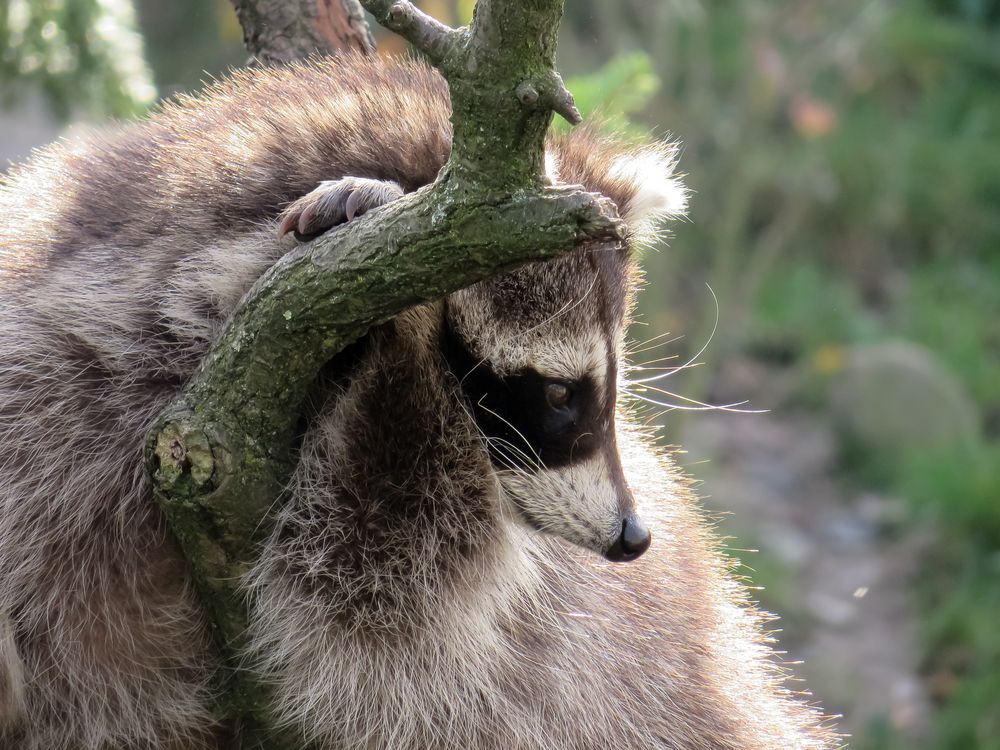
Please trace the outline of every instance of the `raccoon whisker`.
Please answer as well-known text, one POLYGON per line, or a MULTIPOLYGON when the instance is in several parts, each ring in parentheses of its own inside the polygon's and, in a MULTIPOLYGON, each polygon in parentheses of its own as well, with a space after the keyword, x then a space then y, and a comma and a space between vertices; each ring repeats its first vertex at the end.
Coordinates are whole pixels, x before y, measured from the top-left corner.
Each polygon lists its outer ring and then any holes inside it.
POLYGON ((468 370, 459 380, 459 385, 464 386, 467 378, 471 375, 481 366, 487 362, 487 357, 482 357, 479 361, 468 370))
MULTIPOLYGON (((514 458, 519 456, 532 467, 539 471, 543 468, 531 456, 514 444, 502 438, 492 437, 486 437, 486 441, 491 445, 496 445, 502 450, 509 450, 514 452, 514 458)), ((509 460, 511 457, 505 455, 509 460)))
POLYGON ((737 413, 766 413, 767 410, 742 409, 736 408, 748 403, 748 400, 728 404, 714 405, 703 402, 660 389, 642 385, 642 389, 650 389, 671 397, 686 401, 692 405, 661 402, 636 392, 628 392, 633 396, 646 402, 655 405, 671 410, 708 411, 725 411, 737 413))
POLYGON ((684 367, 690 365, 700 358, 708 348, 717 332, 721 316, 721 310, 718 298, 710 285, 706 281, 706 285, 713 299, 715 307, 715 318, 712 329, 705 343, 697 353, 690 358, 684 367))
POLYGON ((666 338, 672 334, 669 330, 664 332, 640 341, 631 341, 625 347, 625 351, 630 355, 637 354, 678 341, 684 336, 675 336, 670 339, 666 338))
POLYGON ((671 336, 671 332, 666 332, 641 341, 634 341, 626 345, 625 351, 628 356, 631 356, 658 348, 677 341, 683 338, 682 334, 666 340, 666 337, 671 336))
POLYGON ((648 412, 643 415, 643 427, 659 427, 658 423, 669 410, 666 409, 656 410, 657 411, 648 412))
POLYGON ((542 468, 534 459, 526 453, 510 443, 509 441, 498 438, 491 438, 489 441, 491 445, 497 445, 504 458, 515 463, 523 469, 523 463, 527 463, 528 466, 539 472, 542 468), (516 460, 519 456, 524 461, 520 464, 517 464, 516 460), (505 451, 511 451, 513 454, 507 452, 505 451))
MULTIPOLYGON (((550 322, 567 313, 582 303, 593 290, 597 282, 596 276, 590 286, 580 297, 571 303, 567 303, 561 308, 549 317, 535 325, 510 337, 509 341, 513 341, 519 338, 526 336, 550 322)), ((482 357, 468 372, 459 379, 460 384, 464 385, 466 379, 477 369, 482 365, 487 362, 488 357, 482 357)))
MULTIPOLYGON (((708 348, 717 332, 721 317, 719 300, 711 286, 707 283, 705 284, 713 299, 715 307, 715 318, 712 329, 704 345, 685 363, 672 368, 666 368, 669 370, 661 375, 642 380, 631 381, 630 384, 648 383, 668 376, 676 372, 698 366, 702 363, 696 362, 708 348)), ((650 387, 652 389, 670 396, 691 402, 707 408, 729 409, 730 407, 742 405, 745 401, 723 407, 716 407, 683 397, 673 393, 650 387)), ((681 408, 673 405, 660 404, 669 408, 681 408)))
MULTIPOLYGON (((670 369, 674 371, 680 370, 695 366, 700 363, 696 362, 704 353, 713 341, 718 329, 720 323, 721 313, 721 309, 719 301, 714 291, 710 285, 706 283, 715 305, 715 317, 712 329, 705 343, 686 363, 670 369)), ((637 350, 627 349, 626 352, 629 357, 647 350, 657 348, 666 344, 679 340, 683 336, 678 336, 667 341, 655 344, 654 346, 637 350)), ((642 368, 654 362, 663 361, 673 357, 666 357, 644 363, 639 363, 638 368, 642 368)), ((649 341, 652 341, 660 337, 655 337, 649 341)), ((630 366, 631 369, 636 366, 630 366)))
MULTIPOLYGON (((527 479, 531 478, 531 471, 525 467, 524 463, 519 461, 508 453, 505 453, 503 447, 494 447, 494 458, 500 463, 501 468, 511 473, 527 479)), ((533 467, 536 472, 541 470, 536 467, 533 467)))
POLYGON ((639 385, 658 381, 666 378, 678 372, 696 367, 703 366, 704 363, 694 363, 692 364, 681 365, 670 368, 650 368, 653 369, 661 369, 665 371, 657 375, 638 379, 629 379, 625 381, 627 385, 639 385))
POLYGON ((582 439, 588 437, 592 437, 595 433, 589 432, 584 432, 577 436, 570 447, 570 461, 572 462, 573 451, 574 451, 578 442, 582 439))
POLYGON ((539 323, 515 335, 515 339, 529 334, 576 308, 591 294, 597 283, 598 277, 595 276, 589 287, 580 297, 573 301, 567 303, 549 317, 543 320, 539 323))
POLYGON ((509 426, 524 442, 532 452, 537 460, 540 467, 546 469, 545 465, 540 456, 524 435, 508 420, 496 412, 483 405, 481 399, 478 406, 509 426))
POLYGON ((748 403, 748 399, 740 402, 735 402, 731 404, 717 406, 689 397, 658 387, 649 385, 641 385, 636 389, 639 391, 653 391, 669 397, 680 399, 690 404, 706 407, 715 408, 722 408, 742 405, 748 403))
MULTIPOLYGON (((463 403, 462 408, 468 416, 472 425, 473 425, 481 440, 488 445, 498 445, 501 449, 505 447, 516 452, 522 456, 524 460, 537 469, 543 468, 532 457, 520 448, 506 439, 488 435, 481 429, 476 421, 474 416, 469 408, 463 403)), ((504 459, 511 463, 510 469, 525 473, 523 467, 514 465, 510 457, 505 454, 500 454, 504 459)))
POLYGON ((656 363, 661 362, 665 362, 678 359, 680 355, 675 354, 641 362, 630 362, 625 365, 626 369, 659 369, 656 367, 651 367, 656 363))
POLYGON ((497 456, 500 466, 500 471, 508 472, 515 475, 524 476, 526 473, 524 469, 510 462, 509 458, 502 456, 497 456))
POLYGON ((664 408, 658 416, 662 416, 671 411, 712 411, 716 410, 742 412, 742 410, 732 409, 726 406, 694 406, 675 404, 658 401, 644 397, 637 397, 649 404, 664 408))
POLYGON ((508 447, 521 453, 525 461, 538 470, 542 468, 525 452, 505 439, 486 435, 478 425, 469 407, 463 402, 460 407, 468 416, 470 423, 487 446, 496 444, 499 448, 494 454, 501 460, 504 470, 526 477, 530 474, 509 456, 503 452, 504 444, 508 447))

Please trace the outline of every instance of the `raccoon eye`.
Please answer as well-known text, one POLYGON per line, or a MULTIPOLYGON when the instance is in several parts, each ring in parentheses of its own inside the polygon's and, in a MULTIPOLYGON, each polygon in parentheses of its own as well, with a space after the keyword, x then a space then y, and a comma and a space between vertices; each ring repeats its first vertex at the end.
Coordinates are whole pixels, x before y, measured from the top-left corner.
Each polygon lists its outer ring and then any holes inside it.
POLYGON ((549 406, 554 409, 561 409, 567 406, 572 395, 572 391, 569 386, 564 383, 558 382, 551 382, 545 385, 545 397, 549 406))

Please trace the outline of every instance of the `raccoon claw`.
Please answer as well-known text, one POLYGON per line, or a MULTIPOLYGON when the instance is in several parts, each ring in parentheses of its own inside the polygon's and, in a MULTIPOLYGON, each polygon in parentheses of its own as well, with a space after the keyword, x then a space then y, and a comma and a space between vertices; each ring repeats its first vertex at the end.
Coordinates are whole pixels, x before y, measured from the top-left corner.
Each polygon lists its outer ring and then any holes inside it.
POLYGON ((282 237, 291 231, 299 241, 307 241, 340 224, 345 223, 367 212, 400 198, 404 194, 402 189, 396 182, 354 177, 345 177, 338 180, 321 182, 317 188, 285 208, 279 217, 278 236, 282 237))

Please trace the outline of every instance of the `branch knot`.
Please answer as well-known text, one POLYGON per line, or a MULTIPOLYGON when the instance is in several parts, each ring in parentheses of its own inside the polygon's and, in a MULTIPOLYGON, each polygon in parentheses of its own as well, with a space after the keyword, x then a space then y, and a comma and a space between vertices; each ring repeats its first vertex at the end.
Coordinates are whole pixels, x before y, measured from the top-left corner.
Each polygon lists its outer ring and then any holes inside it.
POLYGON ((576 125, 582 122, 582 117, 576 106, 572 95, 566 87, 560 75, 554 71, 550 71, 546 76, 538 80, 524 80, 515 88, 515 94, 522 105, 531 110, 537 110, 540 106, 550 109, 564 118, 572 125, 576 125))
POLYGON ((524 81, 516 88, 516 93, 519 100, 523 105, 532 107, 538 102, 539 96, 539 92, 532 82, 524 81))
POLYGON ((384 26, 397 33, 427 55, 431 62, 438 64, 442 62, 452 48, 458 32, 421 11, 408 0, 362 0, 362 5, 378 19, 384 26))
POLYGON ((577 125, 581 123, 583 118, 575 104, 574 98, 568 89, 559 73, 555 71, 549 71, 547 89, 548 103, 552 110, 561 116, 572 125, 577 125))
POLYGON ((213 489, 212 481, 215 470, 215 461, 212 449, 212 441, 208 434, 186 418, 182 416, 169 419, 156 434, 155 444, 150 455, 154 478, 159 487, 170 492, 184 489, 192 493, 198 493, 213 489))

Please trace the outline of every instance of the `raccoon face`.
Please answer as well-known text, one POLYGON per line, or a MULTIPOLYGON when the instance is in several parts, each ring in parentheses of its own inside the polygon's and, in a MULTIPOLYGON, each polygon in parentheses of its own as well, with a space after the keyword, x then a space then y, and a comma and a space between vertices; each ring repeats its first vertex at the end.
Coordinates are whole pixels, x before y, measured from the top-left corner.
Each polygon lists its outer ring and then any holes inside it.
MULTIPOLYGON (((636 513, 635 502, 625 477, 616 442, 615 424, 618 368, 622 358, 624 331, 637 276, 629 245, 604 244, 585 247, 556 260, 532 265, 450 295, 444 307, 443 348, 448 365, 458 380, 489 451, 505 504, 525 523, 621 562, 636 559, 650 546, 650 533, 636 513)), ((552 183, 581 184, 612 199, 630 228, 634 245, 650 240, 659 219, 683 216, 687 193, 674 172, 675 146, 651 146, 627 151, 596 138, 568 140, 546 156, 549 178, 552 183)))
POLYGON ((447 364, 458 380, 490 454, 505 504, 528 525, 600 553, 613 561, 629 561, 641 555, 650 545, 650 534, 636 514, 634 501, 623 472, 615 437, 616 388, 631 267, 626 249, 603 245, 548 264, 538 264, 452 295, 446 305, 443 340, 447 364))

